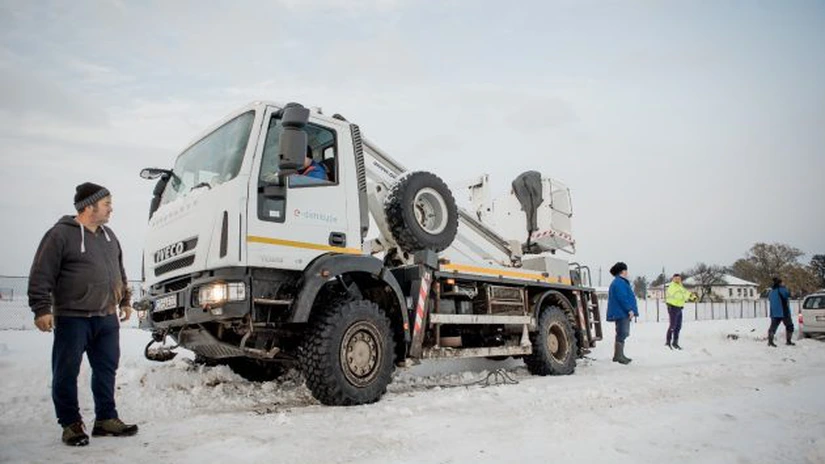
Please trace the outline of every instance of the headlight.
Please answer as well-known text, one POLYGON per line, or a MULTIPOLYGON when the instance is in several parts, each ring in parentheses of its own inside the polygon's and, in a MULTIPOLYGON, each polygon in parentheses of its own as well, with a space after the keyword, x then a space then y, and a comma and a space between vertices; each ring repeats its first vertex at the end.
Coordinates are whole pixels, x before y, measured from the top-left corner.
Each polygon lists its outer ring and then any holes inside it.
POLYGON ((227 302, 238 301, 243 301, 246 297, 246 288, 244 283, 240 282, 227 283, 221 282, 216 282, 200 287, 198 291, 198 302, 201 307, 212 306, 220 306, 227 302))

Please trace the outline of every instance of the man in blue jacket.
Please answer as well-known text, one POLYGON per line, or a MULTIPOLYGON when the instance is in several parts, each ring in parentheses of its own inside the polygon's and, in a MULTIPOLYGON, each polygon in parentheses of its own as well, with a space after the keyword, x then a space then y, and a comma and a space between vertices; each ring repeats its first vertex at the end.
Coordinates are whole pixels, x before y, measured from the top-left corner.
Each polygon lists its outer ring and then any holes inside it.
POLYGON ((624 344, 627 337, 629 337, 631 317, 638 316, 638 310, 635 295, 627 278, 627 265, 622 262, 618 262, 611 267, 610 272, 614 279, 609 288, 608 298, 607 321, 615 322, 616 328, 616 337, 614 347, 614 354, 613 361, 623 364, 627 364, 631 362, 632 358, 627 358, 624 354, 624 344))
POLYGON ((774 339, 777 329, 780 323, 784 323, 786 332, 786 344, 792 346, 796 345, 792 341, 792 337, 794 329, 790 311, 789 303, 790 293, 784 285, 780 277, 774 277, 772 288, 768 296, 770 307, 771 323, 768 333, 768 346, 775 347, 774 339))
POLYGON ((74 201, 77 216, 63 216, 44 236, 35 255, 29 277, 28 296, 36 327, 43 332, 54 332, 52 355, 52 397, 58 421, 63 428, 62 441, 69 446, 86 446, 89 441, 80 413, 77 390, 77 379, 85 351, 92 371, 91 385, 95 406, 94 436, 129 436, 137 433, 138 425, 124 423, 119 419, 115 404, 115 378, 120 356, 118 311, 122 314, 121 322, 129 319, 132 312, 130 294, 123 263, 121 247, 113 231, 105 226, 112 211, 111 195, 105 187, 91 183, 77 185, 74 201))
POLYGON ((328 183, 328 175, 326 169, 323 164, 316 162, 313 158, 312 148, 308 145, 307 147, 306 156, 303 167, 297 171, 298 172, 290 177, 290 185, 294 186, 299 185, 311 185, 328 183))

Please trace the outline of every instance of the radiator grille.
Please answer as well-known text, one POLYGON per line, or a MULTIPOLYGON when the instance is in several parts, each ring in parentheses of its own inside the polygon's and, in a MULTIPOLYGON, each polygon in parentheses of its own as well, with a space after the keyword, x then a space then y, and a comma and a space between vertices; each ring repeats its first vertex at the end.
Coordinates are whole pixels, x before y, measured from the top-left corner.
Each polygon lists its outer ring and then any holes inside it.
POLYGON ((155 268, 154 271, 155 276, 159 276, 170 272, 190 266, 194 263, 195 256, 194 254, 177 260, 175 260, 162 265, 155 268))

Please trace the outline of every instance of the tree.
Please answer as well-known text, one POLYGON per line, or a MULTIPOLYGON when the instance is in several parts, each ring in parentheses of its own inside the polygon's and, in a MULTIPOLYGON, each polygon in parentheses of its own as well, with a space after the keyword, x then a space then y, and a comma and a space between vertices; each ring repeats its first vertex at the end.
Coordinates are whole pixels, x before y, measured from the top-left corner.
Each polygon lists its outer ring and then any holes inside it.
POLYGON ((725 268, 717 265, 708 265, 704 263, 699 263, 694 267, 684 273, 691 275, 698 291, 699 301, 705 301, 706 298, 713 299, 712 287, 721 284, 725 284, 724 276, 725 274, 725 268))
POLYGON ((650 284, 651 287, 659 287, 665 284, 668 280, 664 272, 661 272, 650 284))
POLYGON ((637 296, 635 297, 643 299, 646 298, 647 287, 648 287, 647 277, 643 276, 639 276, 634 279, 633 284, 634 294, 637 296))
POLYGON ((760 293, 771 286, 773 277, 782 276, 794 266, 799 266, 797 261, 804 253, 798 249, 785 244, 779 243, 768 244, 764 243, 755 243, 744 258, 736 261, 731 267, 733 275, 742 279, 757 283, 760 293))
POLYGON ((819 288, 818 276, 808 267, 797 264, 786 268, 782 275, 783 282, 787 287, 793 297, 800 297, 812 292, 819 288))
POLYGON ((825 254, 817 254, 812 257, 809 266, 812 272, 818 279, 818 287, 825 287, 825 254))

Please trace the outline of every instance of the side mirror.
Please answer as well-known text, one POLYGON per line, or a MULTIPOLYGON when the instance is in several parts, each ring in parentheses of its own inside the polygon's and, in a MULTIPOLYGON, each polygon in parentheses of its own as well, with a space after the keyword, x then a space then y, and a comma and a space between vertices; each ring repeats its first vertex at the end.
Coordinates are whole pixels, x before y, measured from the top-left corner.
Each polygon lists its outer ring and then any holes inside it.
POLYGON ((307 135, 303 128, 308 123, 309 114, 309 110, 301 105, 296 103, 289 103, 281 112, 281 121, 283 129, 279 141, 278 156, 279 154, 279 172, 285 175, 291 174, 303 166, 306 155, 306 148, 308 141, 307 135))
POLYGON ((155 168, 146 168, 141 170, 140 177, 144 179, 151 180, 156 179, 164 175, 171 176, 172 171, 163 169, 155 168))
POLYGON ((165 189, 167 184, 172 177, 176 177, 171 170, 168 170, 156 168, 146 168, 140 171, 140 178, 149 180, 158 179, 158 180, 153 190, 153 196, 150 204, 149 219, 151 219, 155 211, 159 208, 162 194, 165 189))

